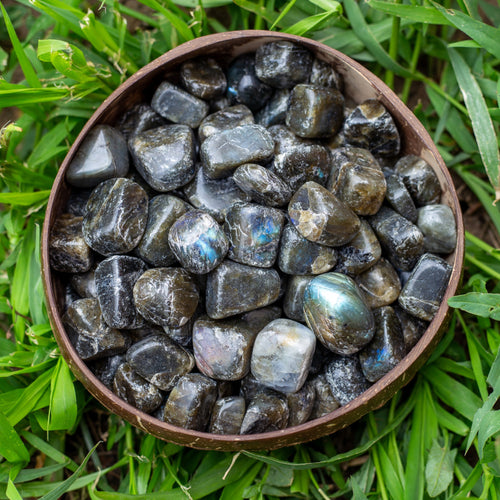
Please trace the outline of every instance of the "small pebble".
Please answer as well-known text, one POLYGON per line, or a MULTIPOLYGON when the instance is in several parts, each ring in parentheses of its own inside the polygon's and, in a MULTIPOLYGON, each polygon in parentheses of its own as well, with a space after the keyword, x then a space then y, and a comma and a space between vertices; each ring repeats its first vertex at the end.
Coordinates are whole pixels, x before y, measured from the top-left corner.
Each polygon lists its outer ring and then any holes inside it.
POLYGON ((249 404, 241 425, 240 434, 252 434, 268 432, 279 430, 286 428, 289 416, 289 412, 287 404, 282 395, 260 392, 251 400, 249 404))
POLYGON ((137 104, 124 114, 121 120, 120 119, 119 129, 123 136, 128 140, 138 134, 148 130, 166 125, 166 120, 158 114, 147 104, 143 103, 137 104))
POLYGON ((387 176, 386 181, 387 185, 386 198, 394 210, 414 224, 416 224, 418 215, 417 210, 409 192, 401 178, 397 174, 387 176))
POLYGON ((210 423, 209 432, 216 434, 231 435, 235 435, 239 434, 245 413, 246 407, 244 398, 237 396, 229 396, 217 400, 213 408, 210 423))
POLYGON ((448 254, 454 251, 456 245, 457 235, 455 218, 451 209, 447 205, 439 204, 434 205, 427 205, 418 209, 418 216, 417 225, 423 234, 424 238, 424 249, 428 252, 443 254, 448 254))
POLYGON ((199 58, 184 62, 181 66, 180 71, 180 78, 183 86, 192 95, 202 99, 210 99, 218 97, 224 94, 227 84, 225 75, 218 63, 213 58, 199 58))
POLYGON ((283 309, 286 316, 291 319, 304 323, 306 322, 304 311, 304 292, 307 286, 315 276, 313 275, 296 275, 289 278, 288 284, 284 299, 283 309))
POLYGON ((236 127, 250 124, 254 124, 255 121, 252 113, 248 107, 242 104, 224 108, 224 109, 209 115, 202 121, 198 129, 198 137, 201 144, 209 137, 225 130, 232 129, 236 127))
POLYGON ((285 124, 286 117, 290 96, 290 90, 286 89, 276 89, 272 96, 267 102, 265 106, 256 114, 255 119, 256 123, 266 127, 278 124, 285 124))

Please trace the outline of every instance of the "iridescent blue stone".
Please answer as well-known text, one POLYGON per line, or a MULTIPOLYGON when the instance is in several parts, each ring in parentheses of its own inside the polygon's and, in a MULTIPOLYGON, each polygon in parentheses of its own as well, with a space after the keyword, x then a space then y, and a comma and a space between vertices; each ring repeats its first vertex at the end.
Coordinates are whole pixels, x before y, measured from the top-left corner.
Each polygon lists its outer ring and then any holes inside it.
POLYGON ((427 252, 447 254, 452 252, 455 248, 456 244, 457 234, 455 218, 451 209, 447 205, 439 204, 434 205, 427 205, 418 209, 418 218, 417 225, 424 235, 424 247, 427 252))
POLYGON ((163 192, 171 191, 187 184, 193 177, 195 173, 195 157, 194 136, 192 130, 184 125, 167 125, 140 133, 129 140, 129 146, 136 168, 149 185, 158 191, 163 192))
POLYGON ((265 328, 258 333, 253 348, 251 360, 251 371, 256 380, 262 384, 275 390, 286 393, 296 392, 302 387, 308 374, 316 343, 316 337, 310 329, 299 323, 288 319, 277 319, 268 324, 265 328))
POLYGON ((166 120, 158 114, 147 104, 143 103, 139 103, 125 113, 120 121, 119 129, 127 140, 140 133, 167 124, 166 120))
POLYGON ((284 299, 283 308, 285 315, 289 318, 300 322, 305 323, 304 306, 304 292, 306 287, 315 276, 313 275, 298 275, 289 277, 287 288, 284 299))
POLYGON ((356 283, 350 277, 337 273, 327 273, 316 277, 309 283, 304 294, 304 312, 307 324, 314 332, 319 340, 329 349, 337 354, 346 355, 354 354, 371 341, 375 331, 375 327, 373 315, 356 283))
POLYGON ((210 422, 209 432, 216 434, 233 435, 239 434, 241 426, 245 413, 246 407, 244 398, 237 396, 229 396, 217 400, 214 406, 210 422))
POLYGON ((266 127, 278 124, 284 124, 286 117, 290 95, 290 90, 286 89, 276 89, 272 97, 267 102, 265 106, 255 115, 255 122, 266 127))
POLYGON ((197 128, 200 124, 203 118, 208 114, 209 106, 205 101, 194 96, 177 86, 169 82, 162 82, 156 90, 151 101, 151 106, 158 114, 174 123, 179 124, 186 125, 192 128, 197 128))
POLYGON ((202 99, 211 99, 220 96, 225 92, 227 83, 225 75, 222 69, 214 59, 210 58, 199 58, 184 62, 181 66, 180 71, 180 77, 182 84, 187 91, 191 94, 202 99))
POLYGON ((398 364, 404 357, 406 353, 403 334, 399 320, 393 308, 386 306, 374 310, 374 314, 376 326, 376 332, 372 341, 359 353, 359 357, 362 370, 368 381, 375 382, 382 377, 398 364))
POLYGON ((196 274, 205 274, 211 271, 220 264, 224 258, 228 250, 229 244, 224 232, 215 219, 208 214, 199 210, 192 210, 181 216, 171 227, 169 231, 168 240, 169 245, 174 254, 185 269, 196 274))
POLYGON ((278 265, 281 271, 287 274, 294 275, 322 274, 332 269, 335 265, 337 260, 335 249, 309 241, 301 236, 292 224, 287 224, 284 229, 281 240, 278 265))
POLYGON ((76 153, 68 168, 66 175, 66 179, 69 184, 79 188, 87 188, 96 186, 103 181, 116 177, 122 177, 126 176, 129 166, 129 162, 127 144, 122 134, 114 128, 108 125, 98 125, 89 132, 76 153))
POLYGON ((247 106, 241 104, 239 105, 231 106, 207 116, 201 123, 198 129, 198 137, 201 143, 209 137, 222 131, 249 124, 253 124, 255 122, 253 114, 247 106))
POLYGON ((233 61, 230 66, 227 72, 227 79, 228 85, 227 90, 227 94, 233 103, 237 103, 244 104, 254 112, 262 108, 273 92, 272 88, 258 78, 255 72, 255 58, 254 54, 244 54, 233 61))
POLYGON ((241 425, 240 434, 252 434, 268 432, 285 429, 287 425, 289 416, 289 411, 287 403, 283 396, 276 393, 259 392, 250 402, 241 425))
POLYGON ((260 267, 272 267, 277 257, 279 246, 280 237, 284 221, 284 214, 279 210, 255 204, 243 203, 236 203, 226 212, 226 222, 224 226, 229 242, 229 248, 228 257, 232 260, 244 264, 260 267))

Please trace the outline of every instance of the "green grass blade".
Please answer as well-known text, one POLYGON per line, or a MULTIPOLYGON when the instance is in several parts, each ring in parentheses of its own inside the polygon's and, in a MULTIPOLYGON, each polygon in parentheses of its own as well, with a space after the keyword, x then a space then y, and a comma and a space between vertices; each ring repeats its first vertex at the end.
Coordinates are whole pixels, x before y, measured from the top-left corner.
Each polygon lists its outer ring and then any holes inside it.
POLYGON ((440 12, 433 7, 425 6, 402 4, 397 4, 380 0, 367 0, 367 4, 371 7, 382 12, 395 16, 412 20, 414 22, 429 24, 448 25, 452 25, 452 23, 440 12))
POLYGON ((487 106, 479 86, 476 81, 469 67, 459 53, 454 49, 448 49, 449 56, 454 69, 457 80, 463 95, 466 106, 469 112, 474 132, 480 153, 488 176, 492 185, 495 190, 495 201, 500 201, 500 182, 499 173, 500 159, 496 134, 487 106))
POLYGON ((453 479, 453 471, 457 449, 449 450, 447 445, 441 445, 439 439, 435 439, 429 451, 425 471, 425 476, 427 487, 427 492, 431 497, 435 497, 446 491, 453 479))
POLYGON ((6 417, 3 412, 0 412, 0 456, 2 456, 11 463, 22 462, 26 463, 30 461, 30 456, 19 435, 6 417))
POLYGON ((50 190, 44 190, 31 193, 0 193, 0 203, 16 206, 29 206, 33 205, 37 203, 45 202, 48 198, 50 194, 50 190))
POLYGON ((75 424, 78 410, 73 380, 67 364, 62 357, 60 357, 54 371, 54 374, 51 380, 51 387, 49 417, 48 430, 71 430, 75 424))
POLYGON ((338 15, 338 11, 331 11, 329 12, 323 13, 308 17, 296 23, 290 27, 285 30, 286 33, 295 34, 293 35, 303 36, 308 33, 317 29, 318 25, 319 26, 332 17, 338 15))
POLYGON ((68 91, 63 89, 53 88, 49 88, 41 89, 21 87, 19 84, 16 89, 4 89, 0 90, 0 108, 2 108, 14 106, 21 107, 32 104, 38 104, 44 102, 58 101, 68 95, 68 91))

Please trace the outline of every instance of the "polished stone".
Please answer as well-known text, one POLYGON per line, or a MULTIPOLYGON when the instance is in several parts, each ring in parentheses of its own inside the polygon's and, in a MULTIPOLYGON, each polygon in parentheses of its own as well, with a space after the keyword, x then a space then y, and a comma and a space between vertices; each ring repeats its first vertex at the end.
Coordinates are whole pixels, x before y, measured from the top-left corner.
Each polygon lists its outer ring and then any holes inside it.
POLYGON ((358 357, 336 356, 326 365, 325 372, 326 381, 330 386, 333 397, 342 407, 362 394, 370 385, 362 372, 358 357))
POLYGON ((393 308, 388 306, 377 308, 374 312, 376 327, 376 332, 372 341, 359 353, 359 357, 362 370, 367 380, 373 383, 378 380, 400 363, 405 356, 406 352, 403 334, 399 320, 393 308))
POLYGON ((73 186, 80 188, 87 188, 96 186, 103 181, 115 177, 122 177, 126 176, 129 166, 129 162, 127 144, 122 134, 116 129, 108 125, 97 125, 88 133, 71 162, 66 173, 66 181, 73 186))
POLYGON ((274 151, 274 143, 272 138, 265 128, 260 125, 254 124, 249 124, 222 131, 207 138, 201 145, 200 156, 207 176, 214 179, 226 177, 240 165, 247 163, 255 163, 266 160, 271 157, 274 151))
POLYGON ((228 258, 240 263, 263 268, 271 267, 277 258, 281 233, 284 221, 284 215, 282 211, 256 204, 244 203, 237 203, 227 210, 224 227, 229 243, 228 258))
POLYGON ((288 107, 290 95, 290 90, 286 89, 276 89, 272 96, 267 102, 265 106, 255 115, 255 122, 265 127, 267 127, 278 124, 284 124, 286 119, 286 115, 288 107))
POLYGON ((184 125, 167 125, 140 133, 129 140, 130 151, 137 169, 146 182, 157 191, 166 192, 182 187, 192 179, 195 173, 195 157, 194 136, 192 130, 184 125))
POLYGON ((243 125, 254 124, 255 120, 253 114, 247 106, 241 104, 239 105, 231 106, 207 116, 201 123, 198 129, 198 136, 201 143, 209 137, 225 130, 228 130, 243 125))
POLYGON ((237 396, 229 396, 217 400, 213 408, 209 429, 209 432, 216 434, 231 435, 236 435, 240 433, 241 424, 242 424, 246 409, 245 401, 244 398, 237 396))
POLYGON ((418 227, 396 212, 389 208, 384 206, 376 215, 370 217, 369 221, 386 253, 387 258, 397 270, 408 271, 412 269, 424 251, 424 238, 422 233, 418 227))
POLYGON ((392 117, 383 105, 377 99, 368 99, 356 107, 350 115, 346 118, 343 131, 346 142, 353 146, 368 149, 375 155, 383 157, 386 156, 394 156, 398 154, 400 150, 400 138, 398 130, 392 117))
POLYGON ((244 54, 233 61, 227 71, 227 80, 228 84, 227 91, 227 95, 233 103, 237 103, 244 104, 254 112, 263 107, 272 94, 273 90, 270 86, 260 80, 255 73, 255 54, 244 54))
POLYGON ((279 254, 278 264, 281 271, 287 274, 296 275, 321 274, 329 271, 335 266, 337 259, 335 248, 317 244, 302 237, 298 232, 293 225, 289 223, 285 226, 281 239, 279 254))
POLYGON ((150 199, 148 209, 148 218, 144 234, 136 250, 138 256, 149 264, 158 267, 169 267, 178 261, 168 245, 168 237, 170 229, 176 220, 187 212, 191 208, 188 204, 179 198, 175 196, 167 194, 158 195, 150 199))
POLYGON ((288 208, 290 219, 298 231, 304 238, 317 243, 329 246, 341 246, 352 240, 359 230, 360 224, 359 219, 351 209, 326 189, 314 182, 307 182, 293 195, 288 208))
POLYGON ((233 174, 234 181, 242 191, 244 191, 254 201, 263 205, 274 207, 282 207, 288 203, 293 193, 292 189, 289 186, 283 179, 269 169, 257 164, 245 164, 238 167, 233 174))
POLYGON ((401 158, 395 165, 395 173, 401 177, 417 206, 421 206, 431 204, 436 204, 440 202, 441 194, 441 188, 438 177, 430 165, 423 159, 413 155, 409 155, 401 158))
POLYGON ((164 332, 163 328, 157 325, 144 321, 144 323, 137 328, 132 329, 128 329, 127 332, 131 337, 133 343, 137 342, 149 336, 154 335, 162 335, 164 332))
POLYGON ((316 338, 314 334, 310 329, 299 323, 289 319, 278 319, 271 322, 259 332, 255 340, 251 360, 251 372, 257 381, 275 390, 286 393, 296 392, 302 387, 308 374, 315 348, 316 338))
POLYGON ((83 235, 83 217, 69 214, 61 214, 55 221, 51 229, 49 239, 49 258, 52 269, 62 272, 73 273, 81 273, 89 270, 93 263, 93 254, 83 235))
POLYGON ((136 183, 128 179, 118 178, 105 181, 95 188, 88 201, 86 213, 83 220, 83 233, 85 240, 89 246, 99 253, 106 256, 127 253, 134 249, 140 241, 146 228, 148 205, 148 198, 144 190, 136 183))
POLYGON ((425 321, 432 321, 440 305, 447 287, 452 270, 452 267, 443 259, 432 254, 426 253, 418 261, 402 290, 398 300, 401 307, 410 314, 425 321))
POLYGON ((94 265, 91 269, 86 272, 77 274, 73 274, 70 281, 71 285, 81 298, 91 298, 96 297, 97 293, 95 282, 95 268, 94 265))
POLYGON ((394 309, 399 320, 402 330, 406 352, 407 353, 415 346, 425 332, 428 326, 428 322, 417 318, 409 314, 397 304, 394 309))
POLYGON ((192 343, 192 330, 194 322, 198 315, 197 313, 202 308, 198 305, 198 309, 188 322, 178 328, 165 326, 163 328, 163 332, 174 341, 184 347, 191 347, 192 343))
POLYGON ((226 260, 208 275, 206 295, 206 306, 207 314, 213 319, 220 319, 267 306, 277 300, 280 290, 280 276, 274 269, 265 269, 249 266, 226 260))
POLYGON ((355 280, 363 294, 366 302, 371 309, 389 305, 397 300, 401 289, 401 284, 397 273, 393 266, 385 259, 383 257, 369 269, 358 275, 355 280))
POLYGON ((105 321, 110 327, 120 329, 137 328, 144 320, 139 316, 135 306, 133 294, 133 288, 137 279, 146 271, 147 266, 141 259, 129 256, 117 255, 103 260, 97 267, 95 271, 95 283, 98 301, 105 321))
POLYGON ((148 413, 152 413, 162 404, 163 398, 163 393, 155 386, 137 374, 128 363, 122 363, 118 368, 114 378, 113 387, 114 392, 122 399, 139 410, 148 413))
POLYGON ((345 274, 353 276, 357 275, 370 268, 380 259, 382 251, 379 241, 371 227, 365 219, 360 219, 360 230, 349 243, 336 249, 337 251, 337 264, 334 270, 345 274))
POLYGON ((276 155, 287 152, 294 149, 299 146, 309 145, 310 146, 316 143, 314 140, 296 136, 287 126, 279 124, 281 125, 273 125, 268 128, 268 131, 273 139, 275 146, 274 150, 276 155))
POLYGON ((327 188, 346 204, 358 215, 372 215, 378 212, 384 200, 386 192, 386 180, 378 162, 368 150, 359 148, 346 147, 334 150, 331 155, 332 169, 328 179, 327 188))
POLYGON ((138 279, 134 286, 133 293, 137 310, 146 320, 158 325, 174 327, 179 327, 187 323, 196 310, 199 298, 197 287, 188 272, 179 268, 157 268, 148 270, 138 279))
POLYGON ((152 98, 151 106, 158 114, 174 123, 179 124, 186 125, 192 128, 197 128, 203 119, 208 114, 209 108, 209 104, 185 91, 179 87, 169 82, 162 82, 156 90, 152 98))
POLYGON ((125 361, 125 356, 126 355, 122 354, 115 355, 99 359, 95 361, 87 363, 89 367, 96 377, 107 387, 113 391, 113 383, 115 376, 118 369, 125 361))
POLYGON ((136 135, 145 131, 165 125, 167 123, 165 119, 157 113, 146 103, 139 103, 134 106, 123 115, 118 128, 127 140, 136 135))
POLYGON ((309 418, 313 410, 315 399, 315 391, 314 387, 311 383, 306 381, 306 382, 298 392, 287 394, 287 402, 289 410, 289 417, 287 427, 299 425, 306 422, 309 418))
POLYGON ((250 373, 240 381, 240 388, 239 395, 243 397, 247 403, 254 399, 256 395, 263 392, 270 394, 280 394, 275 391, 265 386, 255 379, 251 373, 250 373))
POLYGON ((213 408, 217 398, 217 382, 201 374, 196 373, 188 374, 181 378, 170 394, 164 407, 163 416, 164 421, 175 426, 198 431, 205 431, 208 427, 213 408))
POLYGON ((215 219, 208 214, 200 210, 191 210, 176 220, 169 230, 168 241, 170 248, 185 270, 198 274, 205 274, 211 271, 221 263, 225 256, 229 247, 229 243, 224 232, 215 219))
POLYGON ((72 189, 65 207, 62 212, 71 214, 75 216, 79 216, 83 217, 85 215, 86 207, 89 197, 93 189, 90 188, 86 189, 78 189, 76 190, 72 189))
POLYGON ((395 174, 391 174, 386 179, 387 187, 386 194, 386 198, 394 210, 414 224, 417 224, 417 210, 410 194, 401 178, 395 174))
POLYGON ((246 376, 250 368, 250 358, 256 334, 248 328, 246 322, 239 320, 212 320, 208 318, 200 318, 193 325, 193 350, 197 366, 200 371, 211 378, 218 380, 239 380, 246 376))
POLYGON ((344 98, 338 90, 317 85, 303 84, 299 84, 294 87, 291 94, 289 106, 286 118, 286 124, 297 136, 308 138, 321 138, 330 137, 334 135, 339 131, 343 121, 344 98))
POLYGON ((324 373, 321 373, 312 378, 310 383, 315 392, 314 404, 310 416, 310 420, 319 418, 330 413, 340 407, 340 403, 335 398, 332 388, 328 382, 324 373))
POLYGON ((70 304, 62 319, 64 325, 71 341, 79 357, 83 360, 88 361, 106 357, 125 352, 130 345, 131 340, 127 333, 109 327, 105 322, 97 299, 91 298, 84 298, 76 300, 70 304))
POLYGON ((306 287, 315 276, 313 275, 296 275, 289 278, 283 304, 283 309, 286 316, 291 319, 304 323, 306 321, 303 308, 304 304, 304 292, 306 287))
POLYGON ((240 319, 246 324, 247 328, 256 334, 262 330, 266 325, 272 321, 281 317, 282 315, 282 311, 280 307, 274 306, 270 306, 250 311, 245 313, 241 315, 240 319))
POLYGON ((81 299, 82 298, 68 282, 64 287, 63 292, 63 313, 65 313, 70 305, 77 300, 81 299))
POLYGON ((321 86, 334 88, 340 91, 344 90, 343 89, 343 80, 339 73, 337 73, 333 67, 328 63, 317 58, 315 58, 312 65, 309 82, 312 84, 321 86))
POLYGON ((356 283, 350 277, 337 273, 327 273, 316 277, 308 285, 304 293, 304 312, 307 323, 321 342, 329 349, 337 354, 346 355, 354 354, 371 341, 375 331, 373 315, 356 283))
POLYGON ((134 370, 141 376, 162 390, 169 391, 176 385, 180 378, 193 369, 195 364, 193 355, 187 350, 172 340, 165 334, 149 336, 132 345, 128 350, 126 356, 127 361, 134 370))
POLYGON ((182 64, 180 70, 180 79, 183 86, 190 94, 202 99, 211 99, 223 95, 226 90, 227 83, 225 74, 217 62, 212 58, 205 57, 186 61, 182 64))
POLYGON ((274 431, 286 428, 289 416, 289 412, 287 404, 284 398, 276 394, 261 392, 256 395, 250 402, 247 408, 240 430, 240 434, 254 434, 274 431))
POLYGON ((209 102, 210 108, 210 112, 213 113, 220 111, 229 107, 231 107, 231 99, 226 95, 224 95, 210 100, 209 102))
POLYGON ((418 216, 417 225, 424 235, 424 245, 425 251, 434 253, 447 254, 453 252, 456 246, 457 232, 455 218, 452 211, 449 206, 440 204, 434 205, 427 205, 418 209, 418 216))
POLYGON ((250 196, 240 189, 232 177, 228 177, 220 179, 212 179, 207 176, 203 167, 199 166, 196 174, 193 180, 183 188, 184 193, 191 204, 197 208, 204 210, 211 215, 220 223, 224 222, 227 209, 231 207, 234 203, 241 201, 245 202, 251 200, 250 196))

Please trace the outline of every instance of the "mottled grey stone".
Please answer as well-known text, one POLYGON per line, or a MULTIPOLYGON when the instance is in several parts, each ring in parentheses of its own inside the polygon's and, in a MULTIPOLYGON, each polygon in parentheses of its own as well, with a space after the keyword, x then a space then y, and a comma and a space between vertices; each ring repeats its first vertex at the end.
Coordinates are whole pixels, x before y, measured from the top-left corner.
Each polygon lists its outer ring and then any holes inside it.
POLYGON ((289 410, 289 417, 287 427, 299 425, 307 421, 311 415, 314 406, 315 398, 315 391, 314 387, 311 383, 306 381, 306 382, 298 392, 287 394, 287 402, 289 410))
POLYGON ((154 111, 147 103, 139 103, 134 106, 123 115, 119 125, 119 129, 123 135, 127 140, 136 135, 142 132, 165 125, 167 123, 165 119, 154 111))
POLYGON ((267 102, 265 106, 255 115, 255 122, 265 127, 267 127, 278 124, 285 124, 286 117, 290 96, 290 90, 286 89, 276 89, 272 96, 267 102))
POLYGON ((335 410, 340 407, 340 403, 335 399, 332 388, 328 382, 324 373, 321 373, 312 378, 310 383, 314 389, 315 393, 314 405, 310 416, 310 420, 319 418, 335 410))
POLYGON ((216 434, 233 435, 239 434, 241 426, 245 413, 246 407, 244 398, 237 396, 230 396, 224 398, 218 399, 214 405, 210 422, 209 432, 216 434))
POLYGON ((304 293, 307 286, 314 277, 314 275, 299 275, 295 276, 291 276, 288 281, 288 284, 284 299, 283 307, 285 315, 289 318, 304 323, 306 321, 303 308, 304 304, 304 293))
POLYGON ((222 69, 216 61, 212 58, 208 58, 204 57, 186 61, 181 65, 180 72, 180 76, 181 82, 184 87, 190 94, 203 99, 211 99, 223 95, 227 87, 226 77, 222 69))
POLYGON ((313 62, 310 74, 309 83, 326 87, 331 87, 341 91, 343 90, 343 81, 341 76, 335 70, 330 64, 317 58, 315 58, 313 62))
POLYGON ((247 408, 240 430, 240 434, 252 434, 268 432, 285 429, 287 425, 289 414, 287 403, 283 397, 276 394, 260 392, 250 402, 247 408))
POLYGON ((284 125, 273 125, 268 128, 268 131, 273 139, 275 146, 275 153, 276 155, 287 152, 299 146, 309 145, 310 146, 315 144, 314 140, 296 136, 289 128, 284 125))
POLYGON ((397 304, 394 309, 399 320, 402 330, 406 352, 407 353, 415 346, 427 329, 428 323, 409 314, 397 304))
POLYGON ((97 293, 95 283, 95 267, 92 267, 89 271, 82 273, 77 274, 73 274, 70 281, 71 285, 81 298, 91 298, 96 297, 97 293))
POLYGON ((417 225, 424 235, 424 247, 427 252, 440 253, 445 254, 453 252, 456 246, 457 234, 455 218, 452 211, 449 206, 440 204, 434 205, 427 205, 418 209, 418 218, 417 225))
POLYGON ((281 317, 282 313, 281 308, 274 306, 270 306, 250 311, 242 314, 240 319, 244 322, 249 329, 256 334, 265 326, 272 321, 281 317))
POLYGON ((118 354, 87 363, 91 370, 102 383, 110 389, 113 390, 113 383, 116 373, 118 369, 125 361, 125 355, 121 354, 118 354))
POLYGON ((393 174, 386 177, 387 188, 386 193, 386 198, 394 210, 414 224, 417 222, 417 210, 410 194, 401 178, 397 174, 393 174))
POLYGON ((241 104, 239 105, 231 106, 209 115, 202 121, 198 129, 198 136, 201 143, 209 137, 222 131, 249 124, 253 124, 255 122, 253 114, 247 106, 241 104))
POLYGON ((92 189, 78 189, 76 190, 72 189, 65 207, 62 213, 67 213, 71 214, 75 216, 79 216, 84 217, 86 209, 86 205, 90 196, 92 189))

